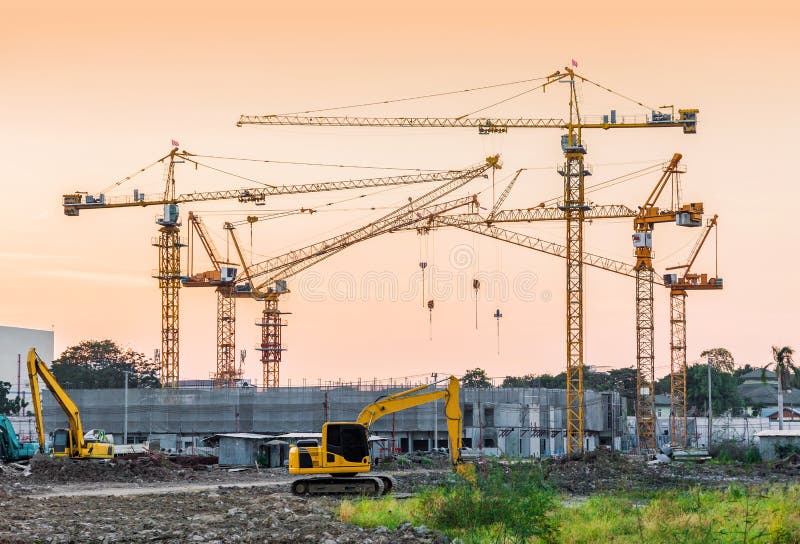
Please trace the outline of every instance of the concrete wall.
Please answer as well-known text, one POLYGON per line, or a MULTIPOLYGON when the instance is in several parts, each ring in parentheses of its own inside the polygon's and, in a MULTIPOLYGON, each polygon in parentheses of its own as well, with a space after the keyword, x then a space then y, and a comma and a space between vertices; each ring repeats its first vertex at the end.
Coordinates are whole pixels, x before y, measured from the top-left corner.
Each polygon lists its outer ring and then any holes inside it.
POLYGON ((30 398, 30 390, 26 364, 28 350, 32 347, 36 348, 37 352, 44 362, 50 364, 54 357, 54 333, 50 330, 41 330, 4 326, 0 326, 0 381, 5 381, 12 384, 10 396, 12 399, 18 395, 18 367, 21 383, 21 394, 28 402, 30 398), (18 366, 18 360, 22 363, 18 366))

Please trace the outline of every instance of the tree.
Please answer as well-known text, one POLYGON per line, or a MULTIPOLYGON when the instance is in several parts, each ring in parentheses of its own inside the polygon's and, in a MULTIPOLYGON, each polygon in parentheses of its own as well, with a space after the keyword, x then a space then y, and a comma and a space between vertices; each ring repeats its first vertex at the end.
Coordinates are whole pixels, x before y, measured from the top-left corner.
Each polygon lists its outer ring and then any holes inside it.
POLYGON ((158 376, 158 369, 154 362, 143 354, 129 349, 124 350, 111 340, 103 340, 97 341, 89 340, 67 348, 52 364, 52 372, 62 386, 76 388, 123 388, 125 383, 125 371, 129 372, 128 383, 129 387, 160 387, 158 376))
POLYGON ((800 367, 796 366, 792 359, 794 350, 787 346, 780 348, 776 346, 772 346, 773 357, 774 361, 766 366, 762 369, 762 381, 766 381, 766 372, 771 365, 774 368, 778 382, 778 408, 779 430, 783 430, 784 414, 783 415, 784 405, 783 400, 784 384, 789 385, 793 374, 796 377, 800 376, 800 367))
POLYGON ((747 362, 744 366, 737 368, 733 371, 733 375, 738 378, 740 378, 745 375, 756 370, 756 367, 754 367, 747 362))
POLYGON ((712 368, 730 373, 734 372, 734 358, 730 351, 725 348, 719 347, 721 348, 715 348, 707 349, 700 353, 700 357, 712 358, 712 368))
POLYGON ((655 382, 655 394, 660 395, 671 395, 671 374, 667 374, 655 382))
POLYGON ((492 384, 484 370, 480 368, 476 368, 471 370, 466 371, 461 381, 462 387, 469 388, 491 388, 492 384))
POLYGON ((566 388, 566 373, 561 373, 555 376, 549 374, 535 375, 530 373, 520 377, 516 376, 507 376, 502 383, 500 387, 509 388, 515 387, 534 388, 539 388, 562 389, 566 388))
POLYGON ((521 377, 507 376, 505 377, 500 387, 507 388, 532 388, 537 386, 536 381, 536 377, 532 374, 527 374, 521 377))
POLYGON ((29 404, 23 400, 18 396, 13 399, 14 400, 9 399, 9 395, 12 385, 10 382, 0 381, 0 414, 7 415, 13 415, 18 414, 29 404))
MULTIPOLYGON (((733 374, 712 367, 711 374, 712 406, 714 413, 722 414, 730 410, 735 411, 739 410, 743 404, 737 388, 738 381, 733 374)), ((696 411, 708 412, 708 369, 706 364, 696 364, 687 367, 686 392, 686 404, 694 407, 696 411)))

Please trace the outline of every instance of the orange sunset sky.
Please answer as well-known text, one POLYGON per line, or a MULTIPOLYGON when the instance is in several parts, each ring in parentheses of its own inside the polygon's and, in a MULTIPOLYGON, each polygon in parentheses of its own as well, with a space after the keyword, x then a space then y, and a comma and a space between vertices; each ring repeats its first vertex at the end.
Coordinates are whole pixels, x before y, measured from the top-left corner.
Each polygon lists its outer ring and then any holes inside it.
MULTIPOLYGON (((544 76, 577 59, 580 73, 646 105, 700 108, 698 134, 685 136, 679 129, 586 132, 593 184, 653 165, 681 151, 688 171, 682 178, 683 201, 704 201, 707 213, 719 213, 719 268, 725 291, 692 293, 688 300, 688 359, 693 362, 704 348, 724 346, 742 363, 765 364, 772 344, 799 347, 796 210, 800 198, 795 153, 800 83, 797 69, 799 8, 795 2, 572 2, 567 4, 527 2, 140 2, 124 8, 113 2, 13 4, 5 6, 0 26, 2 197, 1 324, 55 330, 56 353, 86 338, 109 338, 149 355, 160 345, 160 294, 151 272, 157 267, 155 208, 86 211, 76 218, 62 215, 61 194, 76 190, 97 193, 170 151, 171 138, 193 153, 284 161, 428 169, 462 168, 501 152, 505 168, 496 174, 497 195, 516 169, 526 167, 504 207, 527 207, 560 194, 562 183, 554 168, 561 160, 558 130, 519 130, 488 138, 468 129, 445 130, 234 126, 239 115, 290 112, 429 94, 544 76)), ((480 365, 491 377, 561 371, 564 367, 564 261, 462 232, 440 231, 425 239, 409 232, 376 239, 347 250, 290 281, 293 292, 281 302, 288 313, 281 381, 399 377, 463 371, 480 365), (419 289, 421 256, 439 276, 431 326, 419 289), (477 331, 471 283, 476 274, 486 279, 479 295, 477 331), (398 289, 379 293, 368 286, 376 277, 398 289), (503 311, 499 356, 494 310, 503 311)), ((180 207, 202 215, 222 253, 227 251, 221 223, 250 213, 337 203, 320 213, 264 222, 252 229, 255 260, 361 225, 432 187, 419 185, 380 191, 357 191, 275 198, 260 210, 231 201, 180 207)), ((590 269, 586 273, 586 364, 617 368, 635 364, 634 280, 590 269)), ((214 291, 181 290, 181 378, 209 377, 215 362, 214 291)), ((463 115, 530 88, 532 84, 344 111, 351 115, 463 115)), ((208 160, 208 164, 271 184, 393 175, 401 171, 208 160)), ((546 117, 566 114, 566 85, 523 96, 480 113, 493 116, 546 117)), ((632 262, 631 220, 592 223, 586 227, 586 250, 632 262)), ((654 233, 657 271, 684 261, 700 230, 660 225, 654 233)), ((247 349, 246 375, 261 381, 257 351, 259 303, 239 301, 237 346, 247 349)), ((250 182, 182 164, 176 170, 178 192, 253 186, 250 182)), ((588 195, 596 203, 640 204, 659 176, 652 174, 588 195)), ((648 112, 626 99, 584 84, 580 89, 585 114, 648 112)), ((669 370, 668 303, 667 290, 656 287, 656 374, 669 370)), ((159 191, 164 171, 158 168, 106 194, 127 196, 132 190, 159 191)), ((563 224, 506 226, 552 241, 564 241, 563 224)), ((456 194, 480 193, 481 205, 492 207, 492 183, 482 179, 456 194)), ((694 269, 714 273, 713 238, 694 269)), ((240 235, 250 246, 250 230, 240 226, 240 235)))

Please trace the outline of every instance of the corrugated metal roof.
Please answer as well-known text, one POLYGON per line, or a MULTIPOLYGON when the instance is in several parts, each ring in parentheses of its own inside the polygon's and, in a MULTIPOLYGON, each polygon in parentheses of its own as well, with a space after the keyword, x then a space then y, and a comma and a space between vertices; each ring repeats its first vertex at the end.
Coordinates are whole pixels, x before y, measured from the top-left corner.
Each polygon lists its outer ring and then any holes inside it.
POLYGON ((800 429, 796 430, 785 430, 766 430, 756 433, 756 437, 782 437, 780 436, 789 437, 800 437, 800 429))
POLYGON ((249 433, 225 433, 223 434, 218 434, 213 436, 218 437, 237 438, 252 439, 270 439, 275 437, 272 435, 265 435, 249 433))
POLYGON ((305 432, 291 432, 293 433, 288 433, 276 436, 275 438, 301 439, 304 438, 319 438, 323 437, 321 432, 316 433, 312 432, 303 433, 305 432))

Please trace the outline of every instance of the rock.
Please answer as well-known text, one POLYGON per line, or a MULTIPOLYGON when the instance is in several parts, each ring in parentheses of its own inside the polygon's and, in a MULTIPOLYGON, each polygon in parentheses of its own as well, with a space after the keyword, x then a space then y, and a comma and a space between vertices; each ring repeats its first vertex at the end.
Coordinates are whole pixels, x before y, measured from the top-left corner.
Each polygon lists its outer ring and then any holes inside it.
POLYGON ((414 533, 418 534, 419 535, 424 535, 429 533, 430 532, 428 528, 424 525, 419 525, 421 526, 415 527, 413 529, 414 533))
POLYGON ((379 527, 375 528, 375 533, 380 534, 384 534, 389 532, 389 531, 388 527, 384 526, 377 526, 379 527))

